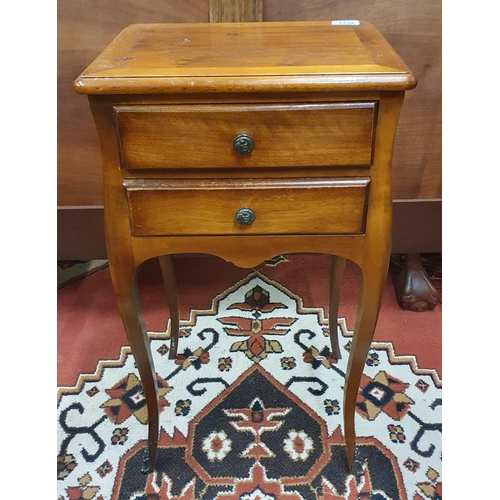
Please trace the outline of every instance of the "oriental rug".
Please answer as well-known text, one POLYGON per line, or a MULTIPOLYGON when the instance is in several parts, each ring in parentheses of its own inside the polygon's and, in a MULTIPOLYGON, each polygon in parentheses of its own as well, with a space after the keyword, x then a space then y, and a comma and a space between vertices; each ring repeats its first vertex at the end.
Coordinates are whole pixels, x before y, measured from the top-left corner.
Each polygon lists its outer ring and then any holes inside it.
POLYGON ((188 318, 181 321, 178 359, 168 361, 169 331, 148 333, 158 376, 161 432, 155 473, 146 476, 140 473, 141 459, 147 436, 147 413, 138 375, 129 347, 122 347, 120 359, 100 361, 94 373, 81 374, 74 387, 60 387, 58 393, 58 500, 341 500, 368 499, 377 500, 438 500, 442 498, 441 455, 441 380, 434 369, 420 369, 416 356, 396 356, 391 342, 373 341, 367 360, 357 401, 356 428, 358 450, 364 473, 359 479, 348 473, 342 427, 343 389, 352 333, 344 318, 339 318, 337 329, 343 354, 340 360, 334 359, 329 349, 328 322, 324 310, 303 307, 302 298, 256 269, 214 298, 210 310, 191 310, 188 318))

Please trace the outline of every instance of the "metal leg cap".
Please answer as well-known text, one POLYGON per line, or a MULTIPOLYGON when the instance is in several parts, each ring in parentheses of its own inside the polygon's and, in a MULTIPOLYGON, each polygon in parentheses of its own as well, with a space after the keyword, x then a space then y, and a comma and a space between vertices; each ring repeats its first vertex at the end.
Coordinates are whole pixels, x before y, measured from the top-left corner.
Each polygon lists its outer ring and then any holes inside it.
POLYGON ((356 476, 358 477, 363 476, 363 468, 361 462, 358 460, 354 460, 353 464, 352 465, 352 473, 356 476))
POLYGON ((152 467, 150 461, 149 450, 146 448, 144 451, 143 460, 142 458, 143 464, 141 470, 142 475, 143 474, 148 474, 152 471, 152 467))

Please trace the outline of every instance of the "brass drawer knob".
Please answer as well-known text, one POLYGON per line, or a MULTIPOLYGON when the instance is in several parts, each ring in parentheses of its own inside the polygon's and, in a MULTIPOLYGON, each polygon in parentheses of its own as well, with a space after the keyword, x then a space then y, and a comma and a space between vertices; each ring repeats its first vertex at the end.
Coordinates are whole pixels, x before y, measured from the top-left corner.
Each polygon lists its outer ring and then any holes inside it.
POLYGON ((234 139, 233 144, 233 148, 237 153, 241 155, 245 155, 251 153, 254 148, 254 143, 253 139, 249 136, 245 134, 240 134, 234 139))
POLYGON ((245 226, 251 225, 254 222, 255 218, 255 214, 251 209, 247 208, 243 208, 239 210, 238 210, 235 217, 238 224, 245 226))

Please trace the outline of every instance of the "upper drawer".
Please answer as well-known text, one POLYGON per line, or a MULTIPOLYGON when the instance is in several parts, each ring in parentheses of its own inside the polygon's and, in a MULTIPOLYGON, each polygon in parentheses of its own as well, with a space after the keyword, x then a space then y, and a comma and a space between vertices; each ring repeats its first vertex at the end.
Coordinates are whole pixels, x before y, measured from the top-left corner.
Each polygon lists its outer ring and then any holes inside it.
POLYGON ((115 107, 117 128, 120 143, 122 168, 129 169, 240 167, 296 167, 319 166, 371 166, 372 156, 376 102, 348 103, 265 105, 135 105, 115 107), (242 135, 250 137, 254 148, 248 153, 238 151, 234 144, 235 139, 242 135))

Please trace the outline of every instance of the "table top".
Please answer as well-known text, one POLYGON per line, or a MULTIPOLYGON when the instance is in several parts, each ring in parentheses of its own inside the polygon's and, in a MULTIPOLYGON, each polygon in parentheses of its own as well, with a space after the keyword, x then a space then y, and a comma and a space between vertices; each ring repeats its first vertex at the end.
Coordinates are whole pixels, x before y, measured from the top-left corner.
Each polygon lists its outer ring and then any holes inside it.
POLYGON ((228 23, 138 24, 128 26, 118 36, 90 65, 75 81, 75 91, 86 94, 206 92, 215 91, 243 91, 247 92, 313 90, 407 90, 417 85, 414 76, 384 38, 370 23, 362 21, 309 21, 301 22, 228 23))

